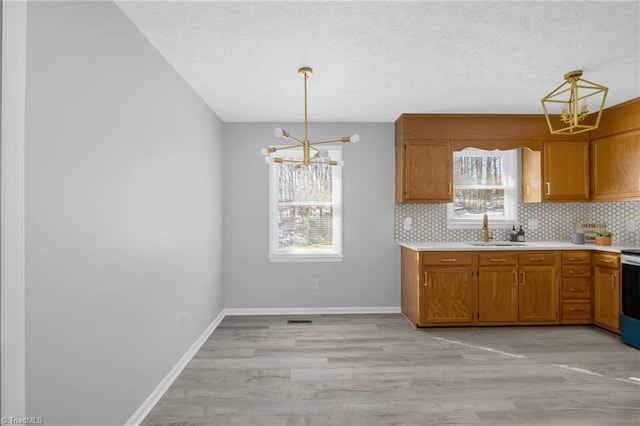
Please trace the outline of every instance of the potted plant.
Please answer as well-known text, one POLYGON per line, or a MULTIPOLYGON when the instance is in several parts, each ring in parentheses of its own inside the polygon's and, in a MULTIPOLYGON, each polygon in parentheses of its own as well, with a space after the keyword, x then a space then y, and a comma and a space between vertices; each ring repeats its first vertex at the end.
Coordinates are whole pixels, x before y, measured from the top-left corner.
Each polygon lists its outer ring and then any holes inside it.
POLYGON ((598 245, 602 245, 607 246, 611 245, 613 233, 610 231, 602 230, 604 231, 598 231, 596 232, 595 243, 598 245))

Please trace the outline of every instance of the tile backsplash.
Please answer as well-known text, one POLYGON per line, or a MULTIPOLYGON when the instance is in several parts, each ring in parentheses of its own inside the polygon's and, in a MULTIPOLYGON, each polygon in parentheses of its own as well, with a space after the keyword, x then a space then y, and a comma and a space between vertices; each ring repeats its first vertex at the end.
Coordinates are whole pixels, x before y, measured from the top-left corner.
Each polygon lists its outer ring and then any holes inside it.
MULTIPOLYGON (((590 222, 605 223, 614 234, 613 240, 614 244, 640 245, 640 201, 630 201, 628 202, 586 203, 545 203, 519 204, 518 218, 525 231, 526 239, 532 241, 556 240, 569 242, 577 222, 590 222), (538 229, 529 229, 528 224, 530 220, 538 220, 538 229)), ((480 229, 448 229, 446 225, 446 204, 395 204, 395 241, 475 241, 480 239, 482 234, 480 229), (404 230, 405 218, 412 218, 410 229, 404 230)), ((492 229, 496 240, 508 240, 508 229, 492 229)))

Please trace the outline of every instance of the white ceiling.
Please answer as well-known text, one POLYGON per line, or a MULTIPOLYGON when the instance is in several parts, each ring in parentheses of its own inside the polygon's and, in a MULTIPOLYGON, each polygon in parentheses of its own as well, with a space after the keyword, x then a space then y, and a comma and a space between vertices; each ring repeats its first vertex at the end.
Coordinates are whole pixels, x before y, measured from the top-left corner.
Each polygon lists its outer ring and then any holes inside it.
POLYGON ((224 122, 303 122, 303 79, 296 74, 299 67, 310 66, 315 70, 309 81, 309 122, 392 122, 402 113, 541 113, 540 99, 561 84, 565 73, 577 69, 585 70, 583 78, 610 87, 607 107, 640 96, 640 0, 587 2, 575 1, 542 2, 538 1, 295 1, 129 1, 119 0, 117 4, 224 122))

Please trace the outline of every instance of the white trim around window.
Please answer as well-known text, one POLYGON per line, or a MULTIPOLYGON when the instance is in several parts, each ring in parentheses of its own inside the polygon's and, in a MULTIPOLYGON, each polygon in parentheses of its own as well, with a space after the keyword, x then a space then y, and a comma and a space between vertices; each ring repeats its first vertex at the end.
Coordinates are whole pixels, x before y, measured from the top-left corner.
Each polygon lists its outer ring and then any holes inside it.
MULTIPOLYGON (((331 206, 332 212, 332 247, 328 249, 315 250, 307 249, 283 249, 279 247, 280 235, 278 210, 279 200, 278 174, 280 163, 270 163, 269 178, 269 258, 270 262, 341 262, 343 258, 342 249, 342 168, 338 166, 326 166, 331 168, 332 192, 332 202, 314 202, 310 204, 331 206)), ((341 146, 326 146, 325 148, 328 152, 331 160, 341 161, 341 146)), ((291 149, 286 152, 294 157, 302 156, 302 150, 295 150, 291 149)))
MULTIPOLYGON (((519 153, 517 149, 505 151, 488 151, 472 148, 468 148, 462 151, 454 152, 454 156, 470 156, 501 155, 504 160, 505 182, 504 187, 504 214, 497 217, 490 214, 489 219, 490 226, 493 228, 504 228, 506 229, 518 224, 518 193, 519 181, 518 177, 519 173, 519 153)), ((468 215, 464 218, 456 218, 454 214, 454 203, 447 203, 447 229, 475 229, 482 225, 483 214, 478 214, 468 215)), ((454 195, 456 187, 455 178, 454 178, 454 195)))

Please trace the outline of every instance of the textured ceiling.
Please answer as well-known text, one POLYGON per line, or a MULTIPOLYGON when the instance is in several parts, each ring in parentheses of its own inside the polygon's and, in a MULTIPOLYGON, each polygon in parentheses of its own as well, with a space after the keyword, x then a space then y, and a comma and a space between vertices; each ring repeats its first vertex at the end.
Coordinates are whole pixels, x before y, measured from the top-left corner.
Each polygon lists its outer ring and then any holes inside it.
POLYGON ((296 74, 299 67, 310 66, 315 70, 309 81, 309 122, 392 122, 402 113, 541 113, 540 99, 561 84, 564 73, 576 69, 584 70, 584 78, 610 87, 607 107, 640 96, 640 0, 587 2, 575 1, 542 2, 538 1, 392 1, 252 2, 188 1, 119 1, 115 2, 224 122, 298 122, 303 120, 303 79, 296 74))

